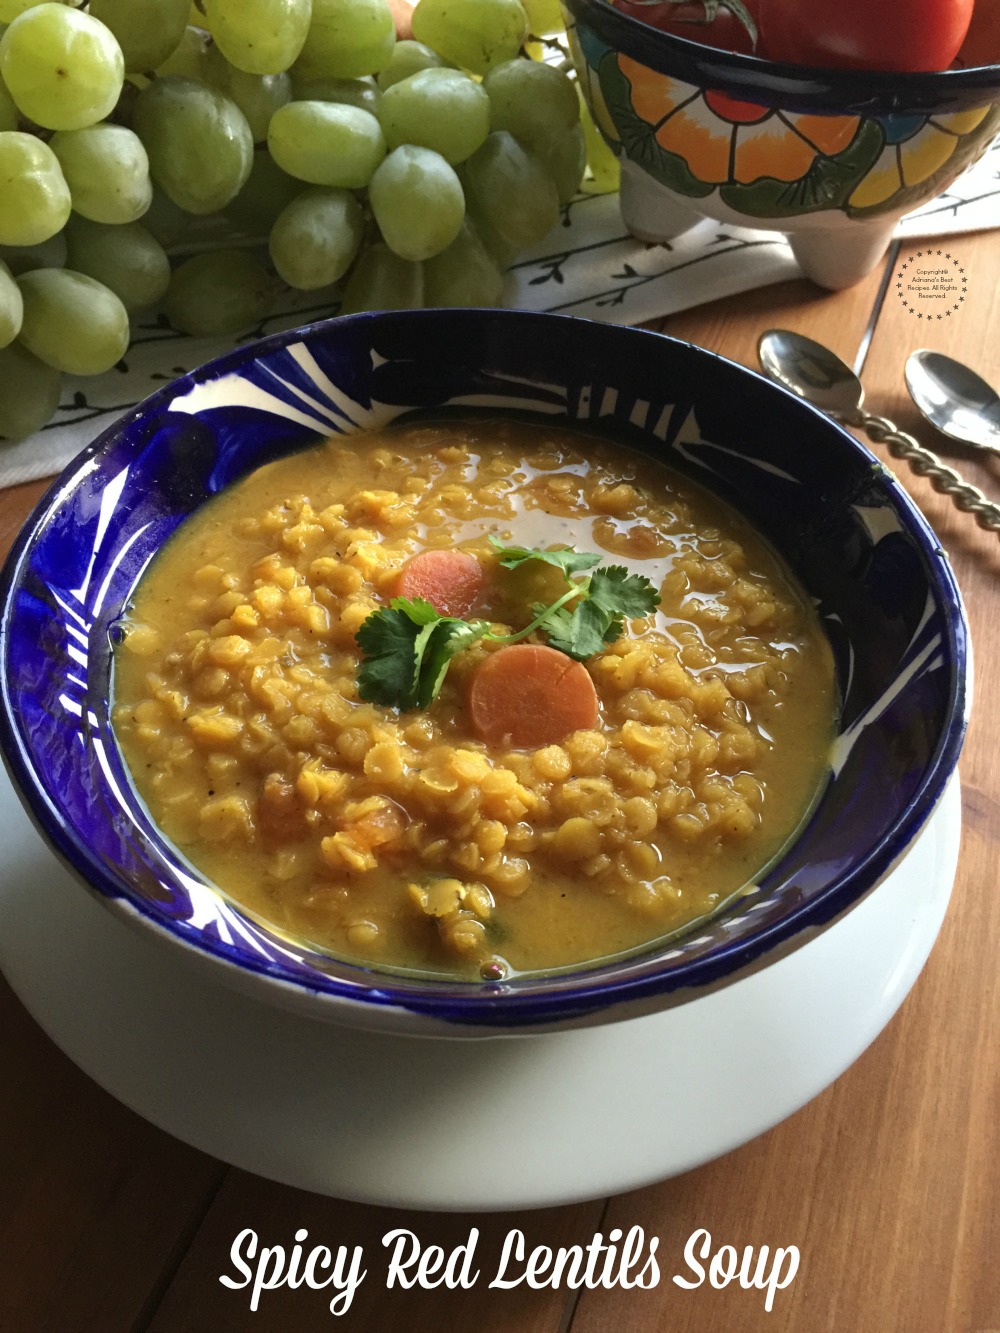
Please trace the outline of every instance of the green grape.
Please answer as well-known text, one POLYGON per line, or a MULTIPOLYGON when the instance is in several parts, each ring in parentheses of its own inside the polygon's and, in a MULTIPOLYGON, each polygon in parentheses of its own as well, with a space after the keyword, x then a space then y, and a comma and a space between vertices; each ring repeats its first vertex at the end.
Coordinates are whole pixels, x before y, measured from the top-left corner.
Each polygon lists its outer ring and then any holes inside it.
POLYGON ((46 240, 35 245, 23 247, 0 247, 0 257, 14 276, 42 267, 60 268, 65 266, 67 255, 66 232, 62 230, 46 240))
POLYGON ((290 101, 292 96, 291 81, 286 73, 263 75, 250 74, 228 66, 228 76, 222 89, 236 104, 245 116, 255 143, 263 143, 266 139, 270 120, 275 111, 290 101))
POLYGON ((173 273, 163 307, 171 324, 180 331, 196 336, 218 336, 231 334, 254 327, 270 312, 275 294, 274 280, 261 262, 244 250, 230 249, 200 254, 180 265, 173 273))
POLYGON ((63 228, 71 210, 71 197, 58 160, 49 146, 34 136, 17 131, 4 131, 0 136, 0 245, 29 246, 48 239, 63 228))
POLYGON ((170 263, 162 247, 140 222, 117 225, 108 225, 73 216, 67 226, 69 268, 98 281, 115 293, 131 315, 157 305, 166 292, 170 281, 170 263))
POLYGON ((221 53, 209 34, 205 34, 206 42, 204 53, 200 61, 199 73, 194 76, 207 84, 228 95, 228 86, 231 75, 236 72, 221 53))
POLYGON ((24 302, 24 313, 20 340, 27 349, 47 364, 67 373, 83 375, 99 374, 112 368, 125 354, 129 341, 129 317, 120 299, 102 283, 69 269, 37 269, 21 276, 18 280, 24 302))
POLYGON ((19 333, 23 316, 23 301, 20 290, 6 264, 0 259, 0 348, 7 347, 19 333))
MULTIPOLYGON (((39 0, 0 0, 0 25, 8 25, 24 11, 33 7, 37 4, 39 0)), ((72 0, 64 0, 65 3, 72 3, 72 0)))
POLYGON ((526 13, 530 32, 536 36, 544 36, 563 31, 564 27, 563 16, 559 0, 520 0, 526 13))
POLYGON ((521 247, 503 238, 467 195, 467 217, 481 243, 501 270, 508 268, 518 257, 521 247))
POLYGON ((505 242, 519 250, 526 249, 540 241, 559 221, 559 202, 556 186, 542 164, 524 149, 508 131, 497 131, 490 134, 484 145, 464 165, 464 180, 477 220, 481 217, 505 242))
POLYGON ((580 189, 586 164, 586 143, 582 127, 578 122, 571 130, 553 138, 543 149, 535 150, 535 155, 547 169, 555 185, 560 204, 565 204, 572 200, 580 189))
POLYGON ((603 194, 617 192, 620 184, 620 162, 607 143, 597 127, 586 103, 581 96, 581 126, 585 137, 588 172, 582 184, 582 188, 589 193, 603 194))
POLYGON ((0 0, 0 28, 4 27, 25 10, 36 4, 39 0, 0 0))
POLYGON ((355 265, 348 279, 341 307, 340 314, 351 314, 366 311, 421 308, 423 304, 424 284, 422 264, 407 261, 394 254, 385 244, 375 243, 364 251, 355 265))
POLYGON ((124 64, 121 49, 110 30, 95 18, 59 3, 42 3, 24 12, 12 22, 0 40, 0 73, 19 111, 41 127, 56 130, 84 128, 104 119, 115 107, 124 82, 124 64))
POLYGON ((204 11, 203 0, 191 0, 189 11, 188 23, 193 26, 203 28, 206 32, 210 31, 210 23, 204 11))
POLYGON ((388 63, 378 74, 378 86, 383 92, 397 83, 424 69, 444 67, 445 62, 431 47, 411 39, 397 40, 388 63))
POLYGON ((395 42, 395 27, 392 13, 384 0, 313 0, 312 19, 305 42, 296 64, 296 73, 304 79, 353 78, 377 73, 389 63, 395 42))
POLYGON ((122 50, 126 70, 130 72, 152 72, 174 53, 182 38, 187 24, 189 8, 188 0, 90 0, 89 13, 108 27, 114 35, 122 50))
POLYGON ((485 77, 482 85, 488 95, 492 113, 492 130, 508 130, 526 149, 547 151, 551 140, 569 132, 580 121, 579 103, 575 86, 565 73, 553 66, 527 59, 515 59, 494 67, 485 77))
POLYGON ((202 215, 218 211, 239 193, 249 174, 253 158, 253 137, 244 115, 230 98, 198 81, 177 76, 157 77, 137 98, 132 124, 147 151, 153 180, 180 207, 191 214, 202 215))
POLYGON ((347 104, 312 101, 291 102, 276 112, 272 118, 268 135, 268 148, 277 163, 289 174, 312 184, 350 188, 364 188, 387 152, 385 140, 378 121, 371 113, 347 104))
POLYGON ((303 191, 303 183, 282 170, 265 149, 254 153, 254 162, 247 181, 238 195, 225 207, 224 214, 236 230, 248 236, 262 237, 268 234, 282 210, 303 191))
POLYGON ((504 282, 502 270, 482 242, 469 222, 465 221, 456 239, 444 250, 424 263, 425 302, 428 307, 489 307, 501 304, 504 282))
POLYGON ((339 79, 297 80, 293 73, 293 93, 296 100, 342 103, 355 106, 377 116, 381 98, 380 88, 370 75, 355 79, 339 79))
POLYGON ((192 216, 177 205, 161 190, 154 185, 150 207, 143 216, 142 224, 162 246, 169 248, 179 242, 187 233, 193 221, 192 216))
POLYGON ((216 44, 230 64, 246 73, 262 75, 280 73, 288 69, 297 58, 306 39, 312 15, 312 0, 203 0, 206 18, 216 44))
POLYGON ((103 123, 80 130, 56 132, 50 141, 50 147, 58 159, 70 191, 74 211, 94 221, 108 223, 126 223, 134 221, 146 212, 153 196, 147 154, 138 136, 131 130, 117 124, 103 123))
POLYGON ((0 350, 0 384, 4 385, 0 397, 0 436, 9 439, 23 439, 33 434, 50 420, 58 408, 61 378, 59 371, 42 362, 18 342, 0 350))
POLYGON ((364 233, 364 217, 361 207, 353 194, 346 190, 312 189, 305 191, 289 204, 278 217, 270 234, 269 245, 270 256, 280 277, 292 287, 303 290, 315 290, 335 282, 345 274, 357 255, 364 233))
POLYGON ((494 65, 516 58, 529 33, 526 15, 519 0, 420 0, 413 11, 412 26, 414 38, 430 46, 449 62, 483 75, 494 65))
POLYGON ((1 77, 0 80, 0 132, 17 129, 18 117, 17 109, 1 77))
POLYGON ((379 111, 379 119, 390 150, 406 143, 433 149, 453 164, 463 162, 482 145, 490 131, 491 108, 489 99, 482 85, 460 71, 444 68, 423 70, 390 87, 383 93, 379 111))
POLYGON ((391 250, 401 258, 415 262, 430 258, 450 245, 459 232, 465 213, 465 200, 461 183, 455 171, 441 155, 429 149, 413 145, 402 145, 389 154, 373 175, 368 190, 368 200, 383 238, 391 250))
POLYGON ((201 80, 213 85, 217 82, 218 74, 215 62, 215 49, 207 32, 196 26, 189 25, 184 31, 178 43, 173 50, 156 68, 157 76, 164 77, 174 75, 201 80))

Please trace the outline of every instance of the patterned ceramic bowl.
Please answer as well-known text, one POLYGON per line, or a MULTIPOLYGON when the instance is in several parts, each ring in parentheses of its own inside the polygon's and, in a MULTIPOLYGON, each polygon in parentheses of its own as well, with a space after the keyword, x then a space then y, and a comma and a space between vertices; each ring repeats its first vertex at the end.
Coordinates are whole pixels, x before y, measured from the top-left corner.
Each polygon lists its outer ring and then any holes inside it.
POLYGON ((563 317, 499 311, 418 311, 336 319, 250 344, 166 386, 97 439, 56 481, 20 535, 3 571, 0 631, 0 738, 14 782, 42 834, 95 895, 121 917, 258 998, 337 1021, 423 1034, 487 1035, 625 1018, 695 998, 795 949, 866 896, 903 855, 935 806, 956 763, 966 722, 966 633, 958 593, 936 540, 899 485, 853 437, 820 413, 760 377, 701 349, 652 333, 563 317), (827 788, 807 827, 756 891, 669 945, 573 972, 474 984, 419 981, 347 964, 268 932, 197 876, 160 834, 131 787, 108 722, 112 630, 149 559, 191 511, 254 467, 332 433, 352 434, 421 408, 470 403, 534 412, 542 419, 603 428, 662 459, 741 509, 785 556, 816 600, 836 657, 843 703, 827 788))
POLYGON ((884 254, 898 219, 943 191, 1000 133, 1000 66, 911 74, 822 69, 772 62, 705 46, 658 30, 615 9, 607 0, 563 0, 573 57, 592 114, 622 164, 621 205, 625 224, 639 239, 668 242, 705 216, 730 224, 785 232, 805 274, 829 289, 848 287, 869 272, 884 254))

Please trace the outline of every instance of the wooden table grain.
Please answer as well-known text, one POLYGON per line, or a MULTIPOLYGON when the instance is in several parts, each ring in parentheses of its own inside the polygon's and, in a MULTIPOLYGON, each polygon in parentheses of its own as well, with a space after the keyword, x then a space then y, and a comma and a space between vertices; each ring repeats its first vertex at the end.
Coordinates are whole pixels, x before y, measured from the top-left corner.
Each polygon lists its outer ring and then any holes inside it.
MULTIPOLYGON (((997 867, 1000 827, 1000 696, 1000 542, 897 462, 896 471, 937 532, 954 565, 971 621, 976 655, 976 700, 962 765, 964 836, 953 898, 939 941, 913 992, 879 1038, 831 1088, 768 1134, 696 1171, 639 1191, 562 1208, 499 1214, 419 1214, 347 1203, 279 1186, 207 1157, 144 1122, 97 1087, 54 1047, 0 980, 0 1329, 7 1333, 306 1333, 336 1327, 360 1333, 412 1333, 440 1329, 485 1333, 764 1333, 1000 1333, 1000 896, 997 867), (378 1257, 384 1233, 402 1225, 449 1252, 479 1227, 481 1253, 498 1254, 505 1235, 518 1227, 529 1245, 586 1245, 596 1233, 637 1226, 658 1239, 662 1278, 653 1288, 543 1289, 389 1290, 372 1274, 344 1315, 330 1313, 328 1292, 283 1288, 267 1294, 252 1314, 246 1293, 220 1284, 235 1234, 252 1226, 266 1243, 288 1242, 295 1230, 378 1257), (801 1268, 768 1312, 761 1292, 740 1287, 684 1289, 673 1283, 688 1236, 701 1227, 719 1244, 799 1247, 801 1268)), ((869 407, 941 449, 909 405, 901 372, 906 355, 920 345, 948 351, 1000 383, 1000 234, 951 238, 945 248, 966 272, 968 291, 956 314, 919 320, 895 286, 900 263, 919 247, 909 243, 866 281, 846 293, 826 294, 801 281, 763 289, 671 317, 657 327, 753 366, 759 333, 775 324, 807 332, 862 367, 869 407)), ((45 484, 34 483, 0 493, 0 546, 4 551, 45 484)), ((950 452, 949 460, 1000 501, 1000 460, 950 452)))

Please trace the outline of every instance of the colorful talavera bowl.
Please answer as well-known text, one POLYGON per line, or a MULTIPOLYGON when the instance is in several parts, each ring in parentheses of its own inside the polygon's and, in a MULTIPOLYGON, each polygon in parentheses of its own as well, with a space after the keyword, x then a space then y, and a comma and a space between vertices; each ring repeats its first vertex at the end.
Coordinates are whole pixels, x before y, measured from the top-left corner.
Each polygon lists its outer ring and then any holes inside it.
POLYGON ((132 410, 80 454, 45 496, 17 539, 0 579, 0 744, 15 785, 42 834, 88 889, 115 914, 174 952, 182 985, 185 959, 260 1000, 342 1023, 423 1035, 461 1036, 524 1033, 627 1018, 695 999, 787 954, 824 930, 876 888, 908 850, 935 808, 955 767, 966 726, 968 641, 958 592, 939 543, 901 487, 847 431, 785 390, 707 351, 646 331, 558 316, 494 310, 391 312, 335 319, 249 344, 177 380, 132 410), (786 559, 814 599, 834 653, 842 701, 826 787, 807 825, 755 888, 681 936, 616 959, 568 971, 473 983, 419 978, 344 962, 266 927, 224 896, 162 836, 132 785, 111 727, 112 645, 117 625, 148 562, 186 517, 252 469, 332 434, 347 437, 412 413, 469 404, 530 414, 541 423, 579 424, 658 457, 744 512, 786 559))
POLYGON ((642 240, 667 242, 706 216, 734 225, 784 231, 805 273, 826 288, 850 286, 871 270, 883 255, 899 218, 942 192, 1000 133, 1000 66, 911 74, 824 69, 771 62, 709 47, 658 30, 615 9, 609 0, 563 0, 571 50, 593 118, 622 163, 621 206, 626 227, 642 240))

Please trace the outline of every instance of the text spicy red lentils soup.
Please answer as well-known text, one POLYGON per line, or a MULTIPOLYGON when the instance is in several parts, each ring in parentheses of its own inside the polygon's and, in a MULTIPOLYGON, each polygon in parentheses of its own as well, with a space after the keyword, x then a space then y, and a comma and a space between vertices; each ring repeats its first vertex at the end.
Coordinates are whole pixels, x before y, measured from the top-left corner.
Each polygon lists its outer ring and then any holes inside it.
POLYGON ((330 442, 265 466, 218 496, 183 524, 141 579, 115 661, 114 728, 137 787, 162 832, 222 891, 274 926, 352 961, 462 979, 557 969, 633 951, 693 923, 754 882, 801 825, 824 778, 835 712, 832 658, 813 609, 770 548, 732 511, 653 460, 565 429, 501 419, 411 425, 330 442))

